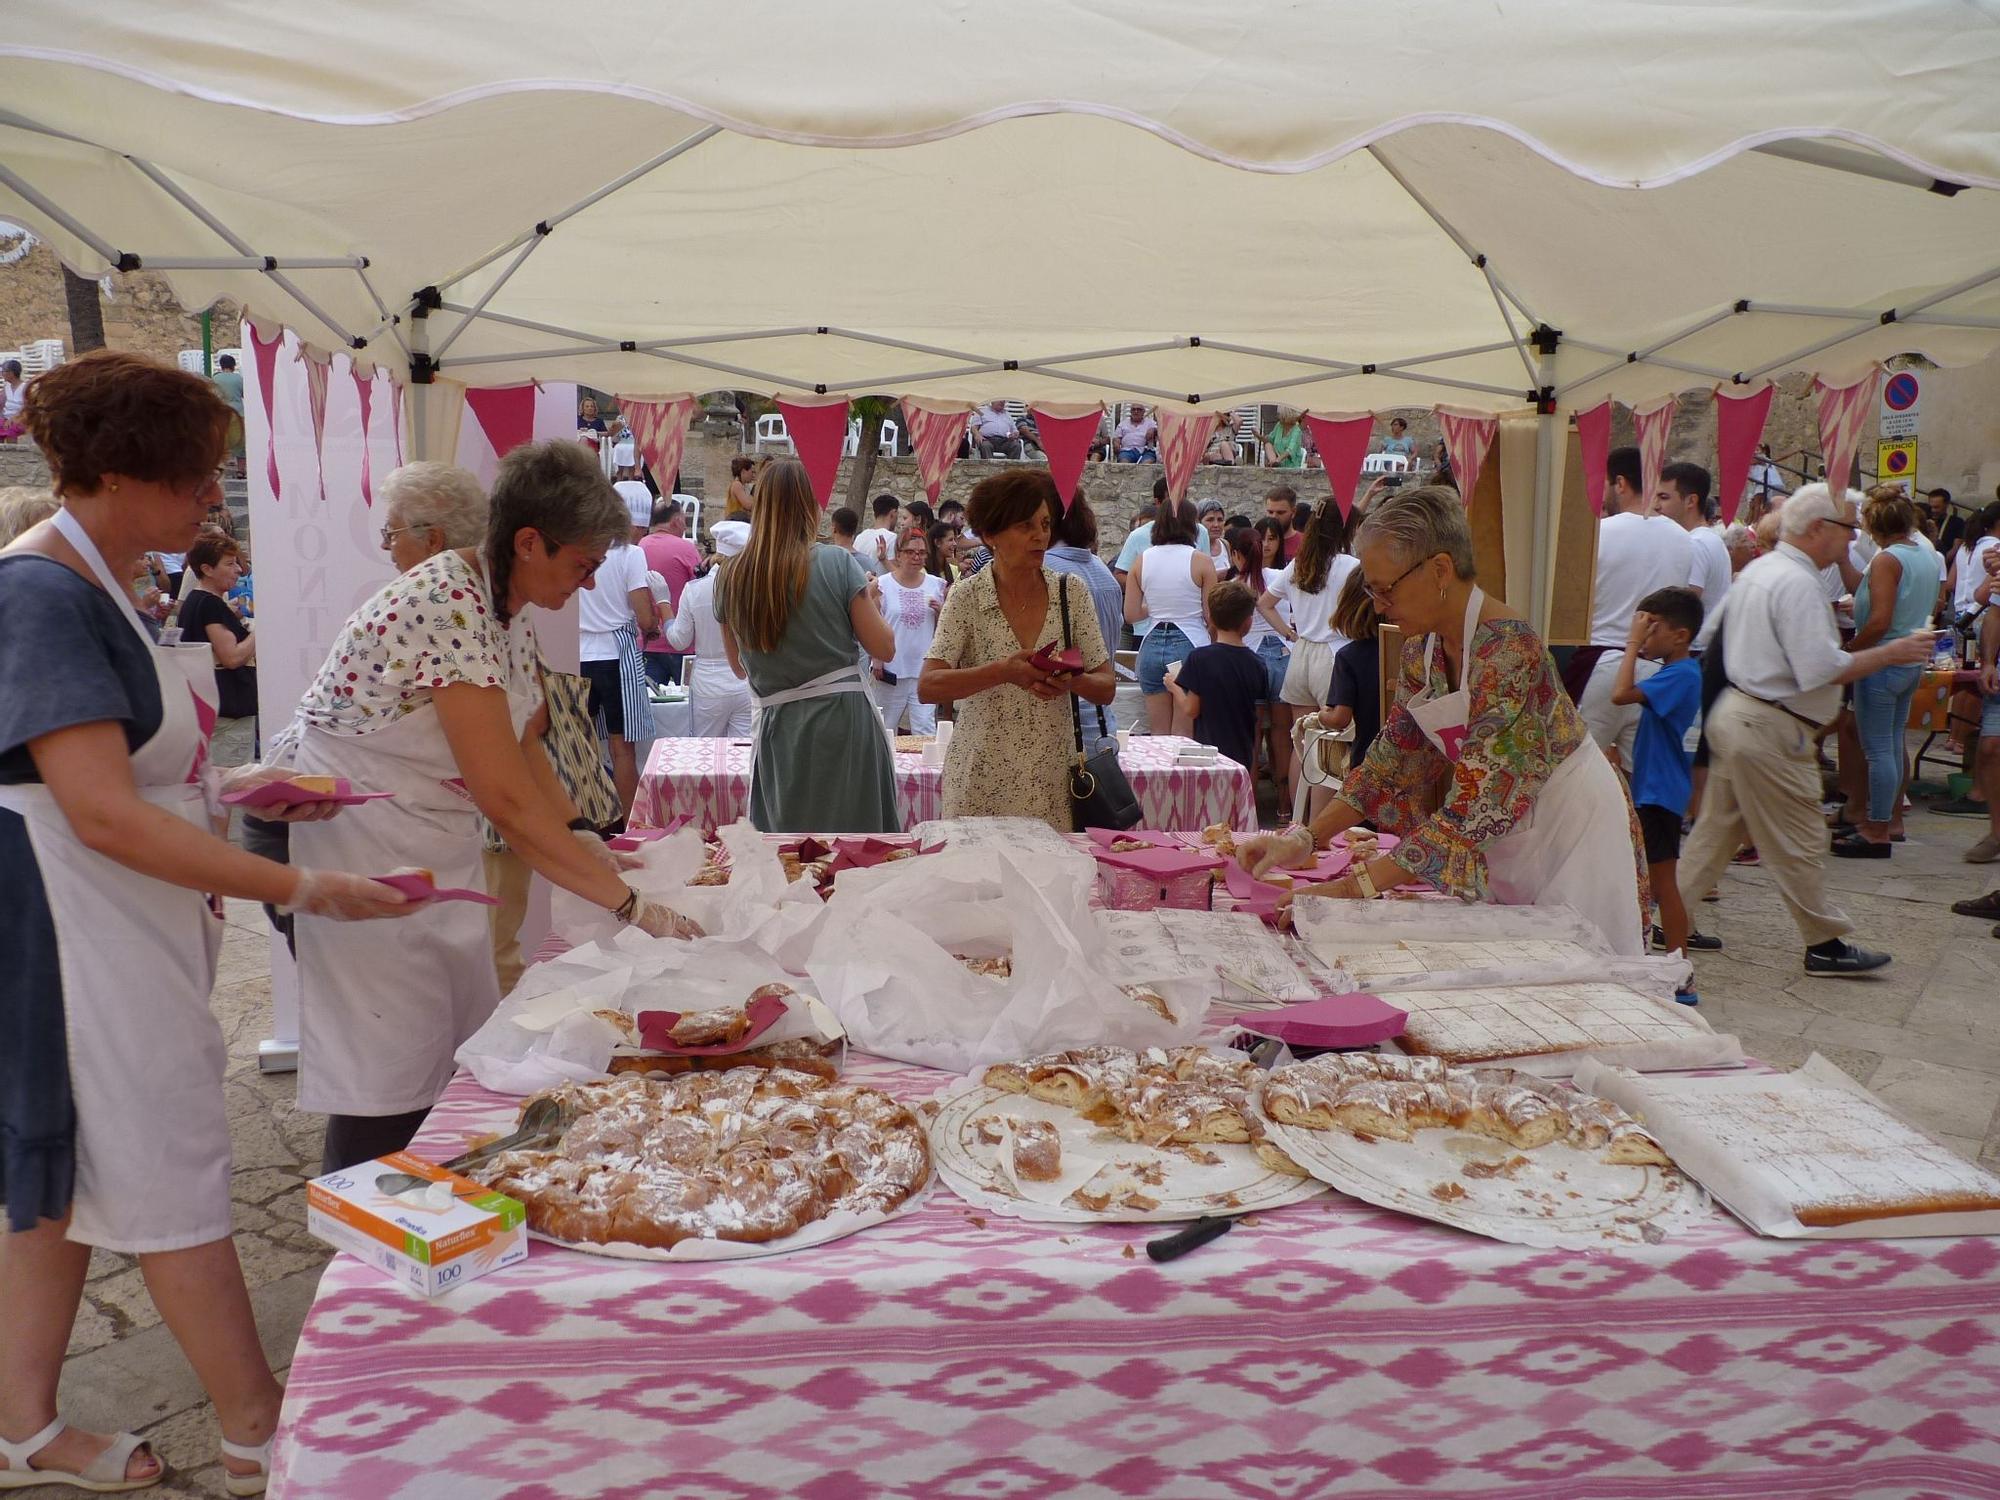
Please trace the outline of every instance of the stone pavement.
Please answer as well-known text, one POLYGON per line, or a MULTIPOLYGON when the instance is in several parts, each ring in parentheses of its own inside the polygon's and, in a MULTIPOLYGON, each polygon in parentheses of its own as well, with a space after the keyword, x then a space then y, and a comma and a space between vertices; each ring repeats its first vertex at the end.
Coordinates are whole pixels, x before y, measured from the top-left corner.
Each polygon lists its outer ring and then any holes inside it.
MULTIPOLYGON (((2000 885, 2000 865, 1973 868, 1959 858, 1984 825, 1918 813, 1910 821, 1911 837, 1890 862, 1827 862, 1862 940, 1893 951, 1897 961, 1880 977, 1855 980, 1806 979, 1801 972, 1800 947, 1766 871, 1733 867, 1724 878, 1721 902, 1698 907, 1697 923, 1725 939, 1726 952, 1699 961, 1704 1015, 1720 1029, 1737 1031, 1751 1054, 1788 1069, 1818 1050, 1964 1154, 2000 1167, 2000 946, 1985 923, 1950 915, 1950 902, 2000 885)), ((267 1349, 276 1369, 284 1371, 328 1252, 304 1232, 303 1181, 319 1159, 319 1121, 294 1112, 295 1078, 258 1073, 256 1055, 269 1014, 268 950, 260 911, 232 902, 214 1004, 229 1041, 228 1106, 234 1134, 238 1241, 267 1349)), ((127 1258, 99 1253, 63 1377, 62 1410, 74 1421, 103 1431, 129 1426, 151 1438, 173 1472, 153 1496, 223 1495, 214 1418, 127 1258)))

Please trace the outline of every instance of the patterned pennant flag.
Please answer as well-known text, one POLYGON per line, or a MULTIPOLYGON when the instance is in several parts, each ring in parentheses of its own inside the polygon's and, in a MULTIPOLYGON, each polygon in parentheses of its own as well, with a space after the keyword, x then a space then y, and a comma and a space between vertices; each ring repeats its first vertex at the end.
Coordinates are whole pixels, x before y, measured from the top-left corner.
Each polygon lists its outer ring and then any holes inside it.
POLYGON ((350 375, 354 382, 360 414, 361 450, 361 490, 365 507, 372 507, 372 466, 371 419, 374 382, 372 373, 364 375, 359 366, 350 362, 350 375))
POLYGON ((775 402, 784 419, 797 456, 805 467, 815 496, 823 511, 831 502, 847 430, 848 399, 844 396, 780 398, 775 402))
POLYGON ((680 469, 689 422, 697 404, 697 398, 688 392, 673 395, 636 397, 619 396, 619 408, 631 430, 636 447, 652 470, 656 482, 670 493, 680 469))
POLYGON ((243 333, 252 350, 261 402, 266 423, 266 457, 267 477, 274 501, 280 497, 280 481, 274 423, 275 371, 278 353, 284 337, 282 329, 268 341, 258 334, 254 324, 246 320, 243 325, 243 333))
POLYGON ((1154 414, 1159 426, 1161 458, 1165 469, 1169 498, 1177 503, 1183 499, 1212 434, 1217 420, 1216 412, 1160 406, 1154 414))
POLYGON ((1642 462, 1642 494, 1648 507, 1658 488, 1677 400, 1671 395, 1643 409, 1633 409, 1633 420, 1642 462))
POLYGON ((301 345, 300 349, 301 363, 306 377, 316 462, 321 498, 325 497, 323 446, 328 384, 331 366, 331 356, 323 356, 301 345))
POLYGON ((1031 407, 1041 447, 1048 457, 1051 475, 1066 510, 1074 501, 1088 456, 1090 446, 1097 436, 1102 420, 1102 405, 1038 404, 1031 407))
POLYGON ((943 482, 956 458, 960 444, 965 435, 968 406, 963 402, 934 402, 906 396, 901 398, 904 421, 910 433, 921 481, 932 507, 937 507, 943 482))
POLYGON ((1830 488, 1836 497, 1844 493, 1849 481, 1863 423, 1874 406, 1882 369, 1876 364, 1858 379, 1844 386, 1829 385, 1823 378, 1815 377, 1814 388, 1818 398, 1818 425, 1830 488))
POLYGON ((1497 419, 1489 414, 1439 407, 1437 412, 1462 502, 1469 506, 1476 489, 1480 472, 1497 435, 1497 419))
POLYGON ((1767 383, 1753 393, 1717 386, 1714 395, 1717 422, 1718 494, 1725 524, 1733 521, 1740 506, 1747 483, 1748 474, 1768 418, 1775 387, 1767 383))
POLYGON ((1575 414, 1587 499, 1592 515, 1602 515, 1606 485, 1613 403, 1608 397, 1596 407, 1575 414))
POLYGON ((1303 420, 1311 434, 1325 468, 1333 495, 1343 519, 1351 518, 1356 496, 1356 488, 1374 426, 1373 412, 1355 414, 1303 414, 1303 420))

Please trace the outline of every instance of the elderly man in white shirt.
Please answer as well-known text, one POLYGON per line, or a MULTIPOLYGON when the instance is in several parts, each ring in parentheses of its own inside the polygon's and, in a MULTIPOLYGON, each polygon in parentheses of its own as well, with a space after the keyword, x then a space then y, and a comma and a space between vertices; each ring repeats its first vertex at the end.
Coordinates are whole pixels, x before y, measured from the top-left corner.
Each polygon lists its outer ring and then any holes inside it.
POLYGON ((974 430, 979 456, 986 459, 998 457, 1021 458, 1024 450, 1017 423, 1008 411, 1004 400, 993 400, 974 417, 974 430))
POLYGON ((1858 529, 1855 506, 1846 495, 1836 499, 1824 484, 1804 485, 1783 507, 1779 544, 1742 570, 1731 589, 1720 633, 1728 684, 1706 721, 1711 758, 1706 794, 1678 871, 1682 898, 1697 902, 1716 883, 1735 851, 1746 842, 1755 844, 1805 942, 1804 973, 1816 976, 1848 976, 1882 968, 1891 958, 1846 941, 1853 924, 1825 895, 1822 862, 1828 846, 1815 748, 1816 736, 1840 711, 1840 685, 1888 666, 1928 661, 1933 646, 1928 631, 1857 652, 1845 652, 1819 577, 1822 569, 1844 556, 1858 529))

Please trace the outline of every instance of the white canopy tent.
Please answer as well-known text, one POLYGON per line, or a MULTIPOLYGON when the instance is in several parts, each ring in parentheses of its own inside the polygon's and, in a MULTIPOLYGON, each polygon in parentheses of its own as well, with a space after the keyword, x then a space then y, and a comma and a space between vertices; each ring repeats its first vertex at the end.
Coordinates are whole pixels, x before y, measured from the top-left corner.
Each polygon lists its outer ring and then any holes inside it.
MULTIPOLYGON (((398 378, 500 386, 539 376, 629 393, 708 388, 1047 400, 1282 401, 1327 412, 1435 405, 1542 415, 1536 537, 1547 536, 1558 412, 1804 368, 1846 373, 1899 351, 1969 363, 2000 345, 2000 10, 1948 0, 1800 5, 1796 0, 1547 0, 1530 8, 1328 0, 1215 7, 1171 0, 825 7, 806 0, 701 9, 612 0, 576 14, 521 0, 205 5, 198 26, 146 0, 27 0, 0 36, 0 215, 34 227, 78 271, 162 270, 190 307, 230 296, 317 346, 389 365, 398 378)), ((1531 604, 1545 606, 1548 581, 1539 546, 1531 604)))

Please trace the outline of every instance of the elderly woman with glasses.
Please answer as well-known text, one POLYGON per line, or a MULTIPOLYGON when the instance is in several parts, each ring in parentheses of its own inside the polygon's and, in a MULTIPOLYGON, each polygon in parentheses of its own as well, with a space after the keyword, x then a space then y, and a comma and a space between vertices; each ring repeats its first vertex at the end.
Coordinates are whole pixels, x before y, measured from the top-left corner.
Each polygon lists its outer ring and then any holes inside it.
POLYGON ((476 476, 456 465, 416 460, 398 467, 380 484, 377 494, 383 520, 378 537, 396 573, 402 574, 446 550, 475 547, 484 539, 488 513, 487 497, 476 476))
POLYGON ((1313 823, 1241 842, 1240 859, 1254 875, 1279 864, 1304 864, 1331 836, 1365 822, 1402 836, 1395 851, 1356 861, 1349 874, 1310 893, 1365 899, 1419 881, 1469 901, 1572 907, 1596 925, 1611 953, 1642 956, 1647 893, 1636 820, 1622 782, 1589 735, 1564 690, 1541 638, 1519 615, 1478 588, 1463 504, 1455 491, 1434 486, 1396 491, 1374 505, 1354 537, 1364 585, 1382 617, 1406 635, 1396 700, 1365 760, 1313 823))

